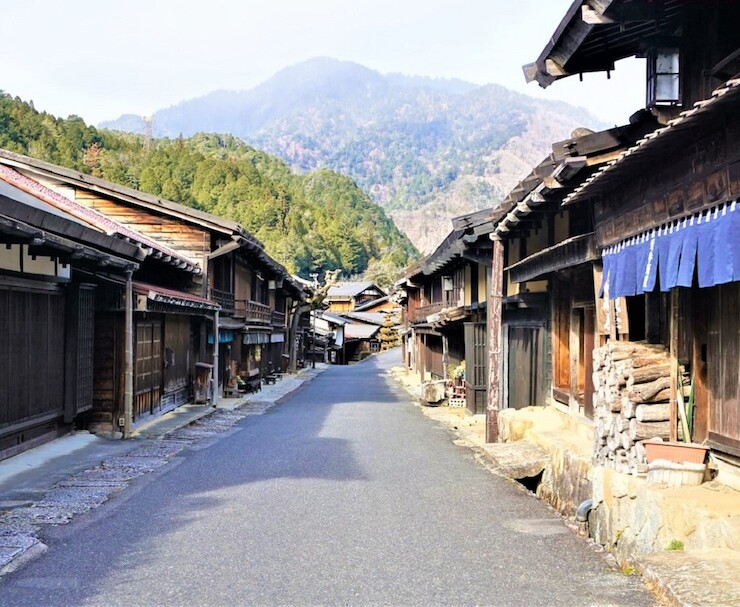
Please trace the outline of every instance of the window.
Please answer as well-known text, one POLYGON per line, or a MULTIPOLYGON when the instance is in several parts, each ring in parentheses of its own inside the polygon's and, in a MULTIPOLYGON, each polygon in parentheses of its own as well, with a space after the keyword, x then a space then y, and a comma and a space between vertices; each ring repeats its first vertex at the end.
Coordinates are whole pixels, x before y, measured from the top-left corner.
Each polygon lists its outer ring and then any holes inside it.
POLYGON ((680 70, 680 56, 678 48, 659 48, 649 51, 647 65, 647 107, 659 105, 679 105, 681 101, 680 70))

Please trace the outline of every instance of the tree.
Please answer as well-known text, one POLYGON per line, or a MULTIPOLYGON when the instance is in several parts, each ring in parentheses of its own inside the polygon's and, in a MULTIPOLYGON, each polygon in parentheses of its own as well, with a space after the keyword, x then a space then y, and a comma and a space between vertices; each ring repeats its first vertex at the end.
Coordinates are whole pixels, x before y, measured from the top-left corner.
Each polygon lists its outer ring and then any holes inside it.
POLYGON ((291 312, 289 334, 288 338, 290 346, 288 372, 295 372, 297 367, 297 350, 295 346, 300 319, 303 314, 321 309, 329 289, 337 283, 341 270, 335 270, 326 272, 324 282, 312 291, 311 295, 307 300, 294 302, 291 312))
POLYGON ((381 350, 387 350, 398 345, 399 337, 395 327, 397 323, 394 319, 392 313, 387 312, 383 323, 380 330, 380 334, 381 350))

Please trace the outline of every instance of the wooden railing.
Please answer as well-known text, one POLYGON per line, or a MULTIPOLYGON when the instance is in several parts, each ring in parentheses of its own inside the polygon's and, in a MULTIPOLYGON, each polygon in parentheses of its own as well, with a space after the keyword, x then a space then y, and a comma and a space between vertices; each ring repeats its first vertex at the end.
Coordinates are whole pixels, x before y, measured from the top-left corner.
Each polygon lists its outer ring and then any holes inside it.
POLYGON ((250 300, 236 300, 235 303, 234 317, 243 319, 247 322, 254 322, 267 324, 271 324, 272 314, 271 308, 267 305, 250 300))
POLYGON ((441 311, 447 305, 443 302, 438 302, 436 303, 419 307, 413 313, 412 318, 412 322, 424 322, 428 316, 435 314, 441 311))
POLYGON ((233 314, 235 309, 235 300, 232 292, 224 291, 213 288, 210 288, 209 298, 217 303, 221 306, 221 312, 227 314, 233 314))
POLYGON ((286 315, 284 312, 276 311, 272 311, 272 323, 273 327, 285 327, 286 319, 286 315))

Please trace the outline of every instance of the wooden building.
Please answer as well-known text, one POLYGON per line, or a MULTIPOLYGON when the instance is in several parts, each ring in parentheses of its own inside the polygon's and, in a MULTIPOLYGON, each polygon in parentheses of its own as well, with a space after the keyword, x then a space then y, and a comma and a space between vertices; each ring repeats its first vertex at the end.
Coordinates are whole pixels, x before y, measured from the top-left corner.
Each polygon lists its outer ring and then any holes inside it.
MULTIPOLYGON (((113 308, 120 311, 121 325, 133 316, 132 301, 132 274, 143 271, 152 276, 159 272, 186 282, 194 268, 179 268, 181 261, 173 261, 168 252, 139 234, 89 211, 9 167, 0 165, 0 334, 4 346, 0 350, 0 457, 7 457, 52 439, 77 427, 85 427, 99 411, 101 388, 114 377, 99 374, 104 333, 100 331, 99 319, 113 308)), ((122 400, 125 392, 132 399, 132 390, 124 390, 123 375, 117 378, 122 400)), ((123 415, 123 409, 107 413, 123 415)), ((123 368, 124 353, 119 358, 123 368)))
POLYGON ((492 224, 491 237, 499 244, 502 257, 503 278, 499 295, 501 302, 501 349, 495 364, 499 371, 497 409, 550 404, 567 411, 592 417, 592 360, 594 347, 608 330, 604 314, 597 314, 595 281, 600 275, 600 257, 595 242, 592 214, 587 203, 563 208, 562 201, 597 170, 660 125, 648 114, 640 114, 629 124, 599 132, 581 129, 570 139, 552 144, 552 153, 517 185, 498 208, 499 216, 492 224))
MULTIPOLYGON (((591 245, 577 252, 569 270, 572 276, 586 256, 595 269, 571 281, 570 297, 560 297, 559 273, 552 249, 513 262, 504 260, 503 240, 494 242, 494 267, 507 265, 509 278, 525 282, 542 277, 544 269, 556 269, 554 286, 551 273, 553 364, 557 364, 556 346, 568 344, 571 361, 568 377, 553 369, 553 395, 560 381, 568 381, 572 400, 576 386, 572 352, 580 347, 588 364, 586 341, 614 344, 598 350, 596 359, 617 347, 637 349, 661 360, 658 366, 669 386, 666 401, 667 420, 631 438, 622 431, 622 442, 599 434, 609 394, 588 385, 588 369, 583 369, 584 411, 588 414, 591 395, 597 431, 595 459, 629 473, 640 460, 639 441, 652 435, 675 439, 678 435, 677 404, 680 393, 692 386, 696 403, 692 437, 699 442, 706 440, 720 457, 729 460, 740 456, 740 328, 737 311, 740 304, 740 238, 737 203, 740 192, 740 148, 736 134, 740 132, 740 31, 733 25, 740 16, 739 2, 696 3, 673 0, 662 2, 614 0, 610 2, 574 2, 536 62, 524 68, 528 79, 547 87, 558 79, 585 72, 613 70, 617 60, 631 56, 646 57, 646 107, 635 118, 649 115, 658 121, 657 128, 620 150, 561 198, 563 210, 588 216, 591 245), (560 310, 571 319, 566 336, 563 322, 556 322, 560 310), (593 313, 577 304, 594 301, 593 313)), ((521 224, 514 213, 509 224, 499 224, 497 238, 521 224)), ((633 384, 637 379, 634 353, 627 371, 633 384)), ((501 366, 500 353, 492 351, 491 355, 501 366)), ((492 325, 492 340, 498 339, 497 327, 492 325)), ((599 368, 589 375, 599 381, 599 368)), ((491 410, 502 402, 498 394, 491 410)), ((576 240, 560 248, 574 247, 576 240)))
POLYGON ((421 381, 451 379, 451 370, 465 364, 466 382, 465 399, 469 411, 474 414, 485 413, 488 376, 486 331, 487 299, 490 278, 491 242, 488 236, 494 212, 490 210, 458 217, 453 220, 453 230, 433 253, 410 269, 399 283, 396 296, 402 301, 404 330, 402 340, 405 365, 419 374, 421 381))
POLYGON ((96 376, 100 382, 89 426, 99 431, 126 432, 148 416, 156 415, 192 399, 198 390, 210 398, 200 370, 210 363, 218 390, 216 398, 237 382, 237 374, 258 385, 261 375, 284 367, 289 309, 293 301, 301 297, 302 288, 293 282, 285 269, 266 254, 261 244, 238 224, 104 180, 5 151, 0 151, 0 165, 16 171, 75 208, 78 215, 94 219, 99 229, 119 233, 153 252, 150 263, 140 265, 132 283, 135 313, 134 326, 134 402, 129 412, 124 405, 121 363, 125 342, 121 320, 121 298, 114 297, 95 316, 97 341, 96 376))
POLYGON ((328 310, 333 313, 340 313, 354 310, 356 307, 378 300, 387 295, 383 290, 371 282, 355 281, 340 281, 329 288, 325 301, 329 305, 328 310))

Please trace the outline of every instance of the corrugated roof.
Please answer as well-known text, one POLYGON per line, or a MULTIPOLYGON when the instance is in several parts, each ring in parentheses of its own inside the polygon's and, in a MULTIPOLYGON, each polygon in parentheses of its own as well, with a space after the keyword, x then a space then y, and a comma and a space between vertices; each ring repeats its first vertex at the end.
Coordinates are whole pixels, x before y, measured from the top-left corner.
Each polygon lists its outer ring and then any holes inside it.
POLYGON ((339 315, 324 311, 322 312, 320 317, 331 323, 342 325, 346 325, 350 322, 348 319, 343 317, 339 315))
POLYGON ((378 332, 380 328, 379 326, 360 323, 352 323, 345 326, 344 331, 346 340, 357 339, 370 339, 378 332))
POLYGON ((346 281, 340 282, 329 288, 327 296, 330 297, 353 297, 372 287, 383 293, 384 292, 371 282, 361 282, 346 281))
POLYGON ((362 321, 362 322, 374 324, 380 326, 385 322, 385 314, 378 312, 346 312, 342 314, 347 318, 358 320, 362 321))

